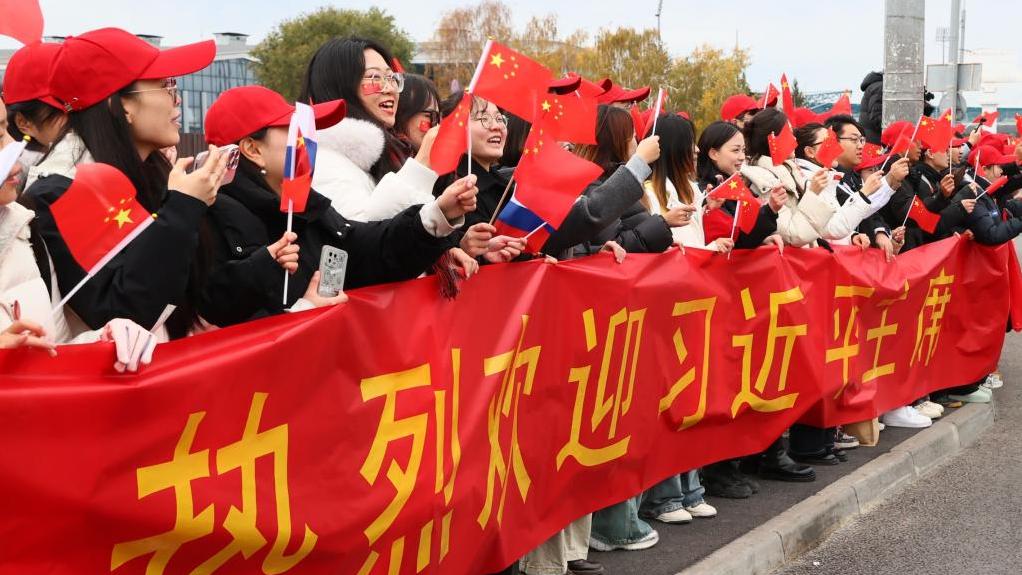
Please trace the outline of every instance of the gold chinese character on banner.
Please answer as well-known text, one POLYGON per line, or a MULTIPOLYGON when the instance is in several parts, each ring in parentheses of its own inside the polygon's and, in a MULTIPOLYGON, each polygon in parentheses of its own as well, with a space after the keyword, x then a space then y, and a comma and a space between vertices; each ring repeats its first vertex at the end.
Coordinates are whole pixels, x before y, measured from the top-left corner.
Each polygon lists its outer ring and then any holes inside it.
POLYGON ((939 339, 941 325, 947 306, 951 299, 951 287, 954 282, 954 276, 947 276, 943 267, 938 276, 930 280, 927 295, 918 316, 915 344, 910 365, 914 365, 918 361, 927 366, 934 355, 939 339), (929 311, 929 323, 925 322, 929 311))
MULTIPOLYGON (((384 406, 377 432, 362 468, 362 475, 370 485, 375 485, 380 476, 389 445, 396 441, 411 441, 411 451, 404 465, 392 458, 385 474, 395 491, 395 496, 381 513, 364 531, 371 548, 358 574, 367 575, 373 571, 381 556, 378 547, 389 548, 387 573, 399 573, 405 556, 407 535, 392 534, 393 539, 384 544, 382 538, 387 535, 414 492, 425 453, 430 413, 425 411, 400 419, 395 419, 398 397, 403 392, 419 388, 432 388, 429 363, 411 369, 362 380, 363 401, 384 397, 384 406)), ((443 496, 444 514, 438 523, 431 518, 412 532, 418 534, 414 557, 417 572, 422 572, 431 562, 435 548, 440 562, 446 557, 450 548, 450 534, 453 511, 450 506, 461 456, 459 421, 461 349, 452 349, 453 384, 451 390, 434 389, 426 396, 431 404, 435 432, 435 476, 431 496, 443 496)))
POLYGON ((883 340, 894 336, 898 333, 899 323, 887 323, 888 314, 894 303, 907 300, 909 292, 909 284, 906 280, 904 290, 899 297, 882 300, 877 305, 882 311, 879 325, 868 329, 866 333, 867 342, 876 341, 872 367, 863 374, 863 383, 871 382, 881 377, 893 374, 896 368, 896 361, 880 364, 883 340))
MULTIPOLYGON (((222 475, 239 468, 242 482, 242 509, 231 506, 223 522, 224 530, 232 536, 232 542, 190 572, 195 575, 211 574, 239 553, 246 559, 267 545, 267 540, 257 526, 258 504, 255 470, 257 459, 272 456, 277 531, 273 545, 262 563, 262 572, 269 575, 287 572, 304 559, 315 547, 318 537, 306 524, 301 545, 295 553, 287 556, 284 551, 291 541, 291 518, 288 479, 288 425, 284 424, 264 431, 258 431, 268 394, 256 393, 253 397, 241 440, 218 450, 216 454, 217 474, 222 475)), ((138 469, 137 475, 139 499, 167 489, 174 489, 176 505, 175 528, 168 532, 147 538, 114 545, 111 559, 111 571, 138 557, 151 555, 146 571, 147 575, 158 575, 164 572, 169 561, 184 543, 212 534, 214 527, 213 505, 194 516, 191 481, 210 477, 209 450, 191 452, 191 447, 205 412, 197 412, 190 415, 176 447, 171 461, 138 469)))
POLYGON ((826 349, 826 363, 838 361, 842 362, 842 384, 835 397, 839 397, 851 382, 850 373, 850 366, 851 360, 860 354, 860 338, 861 324, 859 320, 860 308, 854 298, 871 298, 876 289, 865 286, 846 285, 836 286, 834 296, 837 304, 834 311, 834 319, 833 340, 838 347, 826 349), (842 327, 840 303, 844 299, 851 300, 847 320, 842 327))
MULTIPOLYGON (((592 365, 570 369, 568 380, 576 385, 576 396, 573 411, 570 438, 557 455, 556 463, 559 470, 568 457, 573 458, 582 465, 592 467, 621 457, 627 453, 630 435, 616 440, 620 418, 629 412, 632 400, 646 309, 634 310, 623 308, 610 317, 603 343, 602 357, 593 400, 589 431, 594 433, 608 417, 606 438, 611 444, 601 447, 590 447, 583 445, 581 439, 584 413, 592 365), (612 360, 617 350, 616 341, 621 342, 620 361, 615 373, 612 360), (622 338, 618 334, 618 330, 623 330, 622 338), (613 373, 614 380, 609 379, 613 373)), ((583 312, 583 323, 586 340, 587 351, 592 352, 598 345, 596 322, 592 308, 583 312)))
MULTIPOLYGON (((694 412, 690 415, 684 416, 678 428, 679 431, 689 428, 699 423, 705 416, 707 401, 708 382, 712 319, 717 297, 675 303, 672 316, 679 317, 695 313, 704 313, 703 343, 698 404, 694 412)), ((696 379, 696 364, 699 359, 695 359, 692 366, 677 379, 660 402, 658 411, 662 414, 670 409, 679 395, 685 391, 696 379)), ((677 359, 680 366, 684 367, 690 355, 680 327, 674 333, 672 338, 677 359)))
MULTIPOLYGON (((769 293, 769 326, 766 339, 764 356, 754 382, 752 378, 753 352, 755 335, 751 333, 732 336, 732 346, 742 348, 743 354, 741 372, 741 390, 732 403, 732 417, 736 417, 740 409, 745 405, 749 405, 753 410, 761 412, 775 412, 793 407, 799 394, 791 393, 769 398, 765 396, 767 384, 772 374, 778 340, 783 340, 783 350, 777 377, 776 393, 785 392, 791 356, 797 338, 807 334, 807 327, 805 323, 787 326, 780 326, 778 316, 781 306, 801 301, 804 297, 799 286, 785 291, 769 293)), ((758 317, 749 288, 741 290, 741 299, 745 321, 758 317)))
POLYGON ((531 395, 542 346, 524 348, 524 342, 529 320, 529 315, 522 315, 518 341, 514 349, 484 360, 484 374, 488 376, 503 373, 499 388, 489 403, 487 411, 487 429, 490 448, 486 479, 486 492, 485 501, 477 519, 480 526, 485 528, 493 516, 494 498, 498 499, 497 503, 496 520, 499 525, 502 521, 509 479, 513 476, 522 501, 526 501, 531 484, 531 479, 525 466, 518 440, 518 412, 522 396, 531 395), (506 424, 510 427, 508 446, 502 444, 501 437, 506 424))

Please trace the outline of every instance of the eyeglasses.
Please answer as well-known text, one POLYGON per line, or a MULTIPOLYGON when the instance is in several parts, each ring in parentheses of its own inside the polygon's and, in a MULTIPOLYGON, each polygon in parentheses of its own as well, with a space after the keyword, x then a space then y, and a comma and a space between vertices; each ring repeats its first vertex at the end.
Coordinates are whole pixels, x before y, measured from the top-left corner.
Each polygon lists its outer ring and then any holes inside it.
POLYGON ((380 92, 391 86, 395 93, 402 93, 404 85, 404 76, 399 73, 384 75, 377 73, 373 73, 362 77, 362 85, 369 90, 364 89, 363 92, 368 94, 380 92))
POLYGON ((858 137, 840 137, 836 139, 843 141, 847 141, 862 145, 866 143, 866 139, 862 136, 858 137))
POLYGON ((488 130, 497 127, 506 127, 507 123, 507 117, 501 114, 490 116, 484 114, 478 116, 473 119, 481 124, 483 128, 488 130))
POLYGON ((158 88, 128 91, 127 94, 132 94, 159 91, 166 91, 170 94, 172 101, 176 103, 178 100, 178 93, 177 78, 168 78, 163 81, 162 87, 158 88))

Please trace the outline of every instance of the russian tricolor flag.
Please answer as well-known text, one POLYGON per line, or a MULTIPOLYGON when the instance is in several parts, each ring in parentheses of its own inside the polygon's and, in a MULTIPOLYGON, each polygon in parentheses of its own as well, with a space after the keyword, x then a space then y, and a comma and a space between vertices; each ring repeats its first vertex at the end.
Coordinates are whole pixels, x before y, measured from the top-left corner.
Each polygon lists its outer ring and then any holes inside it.
POLYGON ((512 237, 527 237, 527 247, 532 253, 539 252, 550 236, 556 230, 519 201, 514 193, 498 216, 496 222, 497 235, 504 235, 512 237))
POLYGON ((317 151, 315 113, 311 106, 297 102, 289 127, 286 151, 280 210, 287 213, 291 209, 298 214, 305 210, 313 176, 317 151))

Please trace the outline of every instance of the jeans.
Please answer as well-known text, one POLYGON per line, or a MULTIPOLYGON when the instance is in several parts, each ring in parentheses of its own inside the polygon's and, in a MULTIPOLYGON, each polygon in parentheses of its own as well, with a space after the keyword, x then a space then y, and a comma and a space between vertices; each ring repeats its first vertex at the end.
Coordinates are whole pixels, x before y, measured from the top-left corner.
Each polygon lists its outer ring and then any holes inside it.
POLYGON ((639 514, 643 518, 655 518, 662 514, 668 513, 686 507, 693 507, 703 502, 705 490, 700 483, 697 469, 668 478, 662 481, 643 493, 639 514))
POLYGON ((648 536, 654 530, 648 523, 639 518, 638 512, 641 495, 626 500, 620 503, 598 511, 593 514, 591 537, 606 544, 615 545, 623 545, 637 542, 648 536))
POLYGON ((529 575, 563 575, 567 573, 567 563, 571 561, 587 559, 590 533, 593 520, 593 515, 587 515, 570 524, 524 557, 520 564, 522 570, 529 575))

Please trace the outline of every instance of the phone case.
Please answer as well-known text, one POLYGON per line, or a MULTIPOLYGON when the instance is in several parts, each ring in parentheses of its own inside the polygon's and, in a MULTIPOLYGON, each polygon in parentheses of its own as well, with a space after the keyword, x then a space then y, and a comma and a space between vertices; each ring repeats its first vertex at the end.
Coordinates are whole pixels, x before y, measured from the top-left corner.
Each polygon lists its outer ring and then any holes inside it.
POLYGON ((348 256, 347 252, 333 246, 324 246, 322 251, 319 269, 320 273, 320 283, 317 294, 324 297, 333 297, 338 295, 343 289, 348 256))

